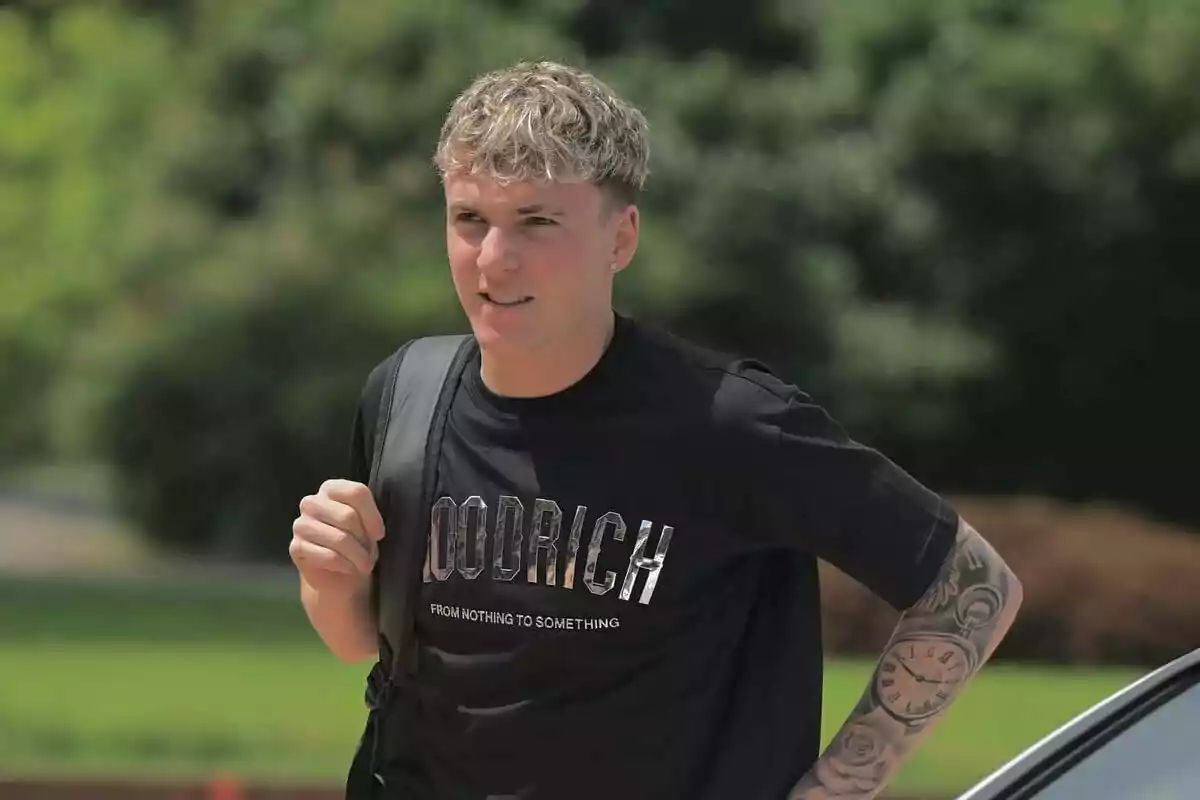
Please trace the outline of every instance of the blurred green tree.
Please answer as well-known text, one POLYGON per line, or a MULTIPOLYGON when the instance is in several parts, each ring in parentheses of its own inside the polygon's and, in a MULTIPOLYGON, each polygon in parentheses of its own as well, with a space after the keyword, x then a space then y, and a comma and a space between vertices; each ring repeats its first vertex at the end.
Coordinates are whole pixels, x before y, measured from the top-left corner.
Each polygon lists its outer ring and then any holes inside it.
POLYGON ((142 158, 154 110, 173 86, 168 37, 153 24, 103 6, 67 5, 52 9, 48 4, 26 3, 23 9, 0 9, 0 356, 0 464, 74 446, 69 431, 80 426, 56 426, 54 391, 76 337, 104 312, 119 280, 131 208, 151 191, 153 166, 142 158))
POLYGON ((534 52, 565 60, 575 53, 549 26, 512 18, 488 4, 466 0, 429 7, 381 0, 324 6, 282 0, 255 4, 216 2, 196 7, 176 56, 187 78, 170 107, 173 135, 161 142, 161 189, 152 206, 143 207, 145 234, 130 259, 124 294, 84 347, 91 376, 118 376, 114 382, 92 381, 91 406, 105 409, 97 443, 119 470, 122 505, 154 540, 175 550, 284 558, 296 502, 324 479, 345 469, 351 413, 368 370, 408 337, 463 325, 445 267, 437 179, 429 163, 438 129, 455 92, 476 73, 534 52))
POLYGON ((1200 274, 1194 267, 1200 230, 1188 221, 1200 206, 1200 14, 1173 0, 1064 0, 1018 3, 977 0, 970 2, 899 2, 866 10, 865 4, 843 4, 826 18, 824 68, 859 76, 869 127, 882 145, 907 202, 881 209, 884 224, 864 238, 856 252, 864 289, 874 296, 920 297, 944 304, 996 344, 1000 359, 990 376, 966 384, 956 403, 965 424, 948 440, 899 447, 906 461, 939 483, 964 490, 1035 491, 1071 498, 1104 498, 1138 506, 1181 521, 1200 522, 1187 473, 1168 466, 1200 448, 1200 428, 1190 420, 1200 392, 1186 375, 1191 344, 1200 340, 1200 274))
POLYGON ((388 351, 390 341, 420 331, 421 314, 416 308, 400 322, 363 311, 372 307, 368 299, 347 291, 331 292, 327 279, 320 277, 303 281, 293 279, 278 287, 265 283, 236 304, 195 305, 135 361, 110 397, 112 423, 105 431, 105 445, 120 473, 120 503, 166 551, 278 560, 285 554, 299 497, 315 491, 325 479, 346 474, 350 424, 362 378, 388 351))
POLYGON ((428 160, 443 115, 455 93, 477 73, 524 58, 559 58, 593 68, 648 110, 654 151, 641 254, 618 284, 619 304, 721 348, 761 356, 810 390, 853 430, 941 488, 1103 496, 1196 522, 1184 473, 1164 466, 1200 445, 1190 412, 1200 398, 1180 376, 1199 332, 1200 280, 1190 266, 1198 235, 1189 217, 1200 201, 1200 18, 1172 0, 897 0, 888 4, 755 1, 731 10, 714 2, 598 3, 587 0, 449 0, 435 5, 386 0, 322 4, 296 0, 159 4, 125 2, 12 4, 0 17, 0 232, 5 254, 0 291, 0 456, 95 453, 115 460, 131 511, 153 536, 194 551, 209 548, 279 556, 294 502, 339 462, 351 406, 369 366, 406 337, 463 326, 444 269, 439 187, 428 160))

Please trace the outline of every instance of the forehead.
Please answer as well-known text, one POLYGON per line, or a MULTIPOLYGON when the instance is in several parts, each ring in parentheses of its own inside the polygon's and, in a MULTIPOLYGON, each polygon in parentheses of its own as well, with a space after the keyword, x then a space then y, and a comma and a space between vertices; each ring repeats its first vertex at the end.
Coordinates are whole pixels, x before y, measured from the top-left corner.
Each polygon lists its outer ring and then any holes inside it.
POLYGON ((514 211, 535 207, 553 208, 561 212, 585 211, 599 209, 602 199, 602 192, 589 182, 522 181, 518 182, 501 182, 485 176, 456 173, 451 173, 445 176, 443 183, 448 204, 490 209, 494 211, 514 211))

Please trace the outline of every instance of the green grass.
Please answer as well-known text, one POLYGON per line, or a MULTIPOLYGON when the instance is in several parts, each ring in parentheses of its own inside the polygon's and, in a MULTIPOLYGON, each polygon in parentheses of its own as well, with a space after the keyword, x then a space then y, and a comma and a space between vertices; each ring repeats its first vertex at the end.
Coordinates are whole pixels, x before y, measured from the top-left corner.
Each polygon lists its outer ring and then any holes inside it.
MULTIPOLYGON (((292 585, 249 586, 237 583, 148 585, 0 580, 0 773, 205 776, 224 770, 255 778, 342 780, 362 727, 364 712, 361 700, 365 668, 342 666, 324 651, 308 627, 292 585)), ((975 781, 1084 708, 1141 675, 1141 671, 1018 668, 998 665, 989 668, 956 704, 894 786, 900 791, 951 794, 975 781)), ((824 734, 829 738, 858 698, 871 668, 867 663, 835 662, 828 665, 824 734)))

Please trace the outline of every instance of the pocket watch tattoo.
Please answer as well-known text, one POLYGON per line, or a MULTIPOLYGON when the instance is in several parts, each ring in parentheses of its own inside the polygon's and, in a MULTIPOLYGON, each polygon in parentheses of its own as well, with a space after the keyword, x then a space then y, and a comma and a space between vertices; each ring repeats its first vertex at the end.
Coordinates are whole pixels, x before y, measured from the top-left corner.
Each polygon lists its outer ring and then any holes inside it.
POLYGON ((905 723, 916 723, 935 715, 946 707, 960 686, 974 671, 976 657, 971 646, 958 637, 941 634, 924 634, 918 637, 900 639, 890 645, 883 655, 873 686, 878 702, 888 714, 905 723))

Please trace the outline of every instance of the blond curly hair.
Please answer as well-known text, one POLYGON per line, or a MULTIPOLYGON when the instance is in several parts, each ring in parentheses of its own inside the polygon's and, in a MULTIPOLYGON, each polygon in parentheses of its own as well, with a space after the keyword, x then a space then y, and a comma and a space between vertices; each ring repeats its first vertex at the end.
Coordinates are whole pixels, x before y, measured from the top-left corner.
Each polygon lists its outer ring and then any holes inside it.
POLYGON ((558 62, 524 62, 479 76, 453 103, 441 129, 434 162, 443 177, 454 172, 483 175, 501 183, 542 181, 557 182, 574 181, 589 182, 611 193, 618 202, 633 203, 644 189, 648 174, 648 124, 643 113, 590 73, 558 62))

